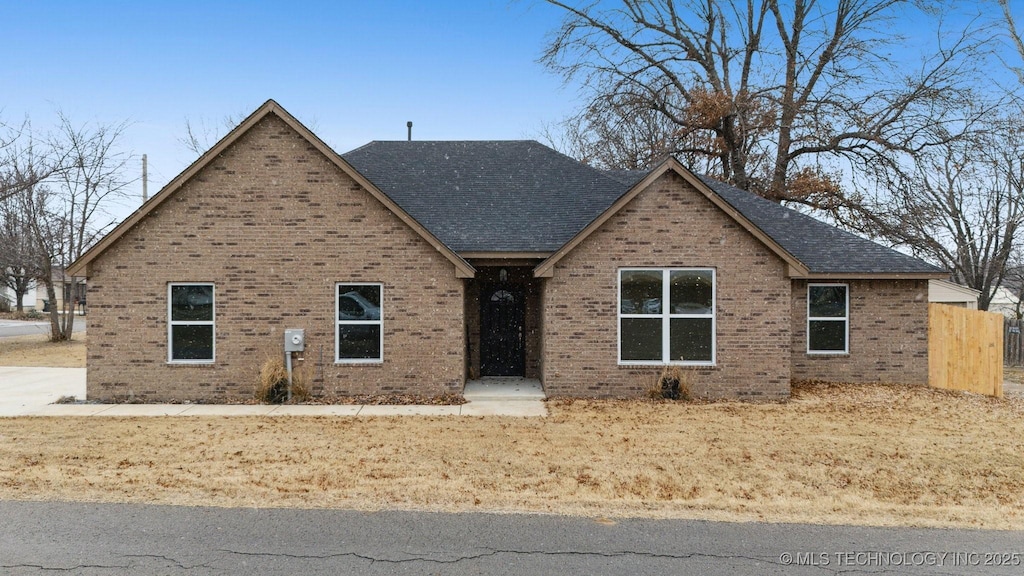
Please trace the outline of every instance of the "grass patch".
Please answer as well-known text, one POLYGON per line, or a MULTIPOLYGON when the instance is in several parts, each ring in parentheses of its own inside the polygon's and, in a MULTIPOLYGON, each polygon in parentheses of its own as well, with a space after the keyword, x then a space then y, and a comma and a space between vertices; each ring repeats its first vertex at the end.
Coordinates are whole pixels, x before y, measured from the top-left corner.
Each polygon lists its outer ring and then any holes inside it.
POLYGON ((48 333, 14 337, 0 338, 0 366, 39 367, 59 367, 82 368, 86 367, 86 353, 85 334, 76 333, 71 341, 54 343, 49 341, 48 333))
POLYGON ((645 402, 641 401, 551 401, 549 418, 470 417, 274 418, 0 418, 0 498, 141 502, 241 506, 536 512, 611 517, 663 517, 725 520, 1024 529, 1024 402, 912 387, 807 384, 796 387, 791 402, 774 404, 645 402))

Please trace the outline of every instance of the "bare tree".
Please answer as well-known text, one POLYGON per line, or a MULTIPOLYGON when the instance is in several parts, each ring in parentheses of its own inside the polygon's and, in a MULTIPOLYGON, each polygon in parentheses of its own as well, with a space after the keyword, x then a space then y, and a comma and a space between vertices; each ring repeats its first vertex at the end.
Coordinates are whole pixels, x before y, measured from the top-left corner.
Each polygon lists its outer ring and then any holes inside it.
POLYGON ((57 340, 71 339, 76 311, 82 295, 79 281, 64 274, 65 269, 117 222, 106 211, 111 204, 126 196, 126 189, 132 181, 125 177, 130 155, 118 149, 127 124, 76 125, 61 112, 58 132, 50 139, 51 148, 59 151, 64 162, 53 178, 55 190, 37 188, 35 201, 42 204, 37 217, 37 237, 42 244, 41 250, 55 274, 46 274, 43 279, 49 300, 56 303, 56 291, 58 284, 62 292, 62 314, 52 305, 50 313, 52 339, 57 340))
POLYGON ((552 147, 585 163, 600 169, 611 170, 615 169, 636 170, 647 169, 670 156, 675 156, 692 169, 702 173, 714 172, 714 160, 693 151, 713 146, 710 142, 698 142, 706 133, 683 134, 678 126, 663 114, 647 106, 646 102, 624 95, 608 94, 593 101, 581 111, 560 122, 558 126, 546 128, 541 135, 552 147))
POLYGON ((30 231, 30 226, 15 196, 0 201, 0 244, 3 248, 0 252, 0 284, 7 287, 14 296, 15 311, 23 312, 25 304, 24 299, 42 273, 39 267, 39 258, 30 231))
POLYGON ((32 171, 27 173, 18 170, 17 166, 22 166, 26 163, 20 156, 29 153, 36 154, 39 150, 39 143, 34 141, 31 124, 27 118, 19 125, 14 126, 0 122, 0 201, 7 200, 23 191, 26 187, 33 186, 45 180, 55 174, 61 162, 48 159, 44 162, 40 156, 36 155, 32 171))
POLYGON ((236 114, 226 116, 219 122, 210 122, 202 118, 195 122, 190 119, 185 119, 185 136, 179 138, 179 144, 198 156, 203 154, 209 149, 226 133, 238 125, 245 116, 236 114))
POLYGON ((1024 43, 1013 16, 1009 0, 997 0, 1002 10, 1003 22, 1012 47, 1018 58, 1014 63, 1004 62, 1006 66, 1016 77, 1019 86, 1024 86, 1024 68, 1021 64, 1024 59, 1024 43))
POLYGON ((952 127, 965 128, 975 119, 965 115, 973 64, 969 58, 979 47, 966 32, 935 48, 918 70, 903 69, 890 54, 905 47, 893 24, 908 12, 922 18, 914 0, 840 0, 831 3, 812 0, 622 0, 618 3, 594 2, 580 7, 558 0, 547 0, 567 12, 564 22, 547 47, 542 62, 568 79, 581 79, 592 97, 587 110, 605 111, 611 102, 654 111, 676 127, 669 152, 715 160, 715 174, 740 187, 776 200, 799 201, 815 207, 830 207, 840 190, 826 160, 861 169, 892 162, 890 151, 913 154, 950 139, 952 127))
POLYGON ((38 239, 35 235, 33 218, 36 211, 28 209, 36 188, 55 174, 60 160, 46 144, 37 140, 31 130, 31 124, 26 120, 16 128, 7 127, 2 138, 4 144, 0 158, 0 208, 0 273, 0 280, 15 294, 16 310, 23 311, 24 297, 33 284, 39 285, 47 268, 43 268, 38 239))
POLYGON ((29 130, 24 132, 8 146, 0 167, 0 173, 12 194, 3 202, 7 221, 13 225, 11 233, 24 248, 16 261, 14 251, 3 251, 11 256, 11 263, 45 287, 50 307, 51 338, 55 341, 70 339, 80 298, 84 296, 81 281, 65 276, 64 270, 115 223, 107 210, 124 195, 129 182, 125 177, 126 164, 131 157, 118 148, 127 124, 76 125, 64 113, 59 113, 59 126, 50 136, 39 138, 29 130), (57 307, 59 290, 63 304, 57 307))
POLYGON ((1024 315, 1024 257, 1021 253, 1018 245, 1011 254, 1007 264, 1002 286, 1008 290, 1013 294, 1016 300, 1013 309, 1013 314, 1014 318, 1021 319, 1024 315))
POLYGON ((995 292, 1007 277, 1009 263, 1018 245, 1018 238, 1024 224, 1024 134, 1013 119, 991 123, 989 131, 958 139, 918 153, 911 168, 889 183, 883 192, 865 201, 862 215, 866 224, 862 230, 908 248, 916 255, 937 263, 949 270, 955 281, 981 291, 978 308, 987 309, 995 292))

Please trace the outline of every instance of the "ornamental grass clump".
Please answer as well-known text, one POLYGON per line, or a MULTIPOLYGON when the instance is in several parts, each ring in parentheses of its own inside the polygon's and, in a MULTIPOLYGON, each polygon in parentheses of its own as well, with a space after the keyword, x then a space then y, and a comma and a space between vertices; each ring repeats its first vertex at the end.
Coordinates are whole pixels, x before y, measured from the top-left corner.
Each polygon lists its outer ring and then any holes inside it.
POLYGON ((691 374, 683 370, 678 366, 667 366, 663 369, 656 382, 648 391, 648 395, 653 399, 660 399, 689 401, 692 397, 691 384, 691 374))
MULTIPOLYGON (((276 356, 270 356, 261 365, 255 390, 255 397, 260 403, 277 404, 288 402, 288 373, 283 358, 276 356)), ((292 375, 291 398, 292 402, 299 402, 307 400, 310 395, 310 379, 306 370, 300 367, 293 367, 292 375)))

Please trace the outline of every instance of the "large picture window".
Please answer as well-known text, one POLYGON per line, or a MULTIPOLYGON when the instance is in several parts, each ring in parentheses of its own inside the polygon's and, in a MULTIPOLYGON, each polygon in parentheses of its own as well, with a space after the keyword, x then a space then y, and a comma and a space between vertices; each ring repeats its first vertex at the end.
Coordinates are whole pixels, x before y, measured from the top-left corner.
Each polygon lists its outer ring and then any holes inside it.
POLYGON ((809 284, 808 289, 807 327, 808 343, 808 354, 848 354, 849 326, 848 286, 844 284, 809 284))
POLYGON ((715 365, 716 324, 715 315, 715 269, 620 269, 619 274, 619 363, 624 364, 667 364, 715 365))
POLYGON ((168 362, 195 363, 204 363, 213 362, 215 357, 215 312, 214 285, 210 283, 173 283, 168 285, 168 362))
POLYGON ((348 283, 337 284, 336 297, 337 314, 336 337, 336 362, 351 363, 366 363, 381 362, 383 349, 382 308, 382 283, 348 283))

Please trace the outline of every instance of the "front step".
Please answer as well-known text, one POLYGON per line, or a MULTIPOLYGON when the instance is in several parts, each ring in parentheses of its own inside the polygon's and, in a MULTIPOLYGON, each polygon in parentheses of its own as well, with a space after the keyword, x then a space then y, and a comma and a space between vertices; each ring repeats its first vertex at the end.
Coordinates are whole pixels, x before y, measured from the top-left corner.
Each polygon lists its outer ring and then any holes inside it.
POLYGON ((485 377, 478 380, 468 381, 464 388, 463 396, 468 402, 481 401, 518 401, 523 400, 538 401, 546 398, 541 384, 539 380, 520 377, 485 377))

